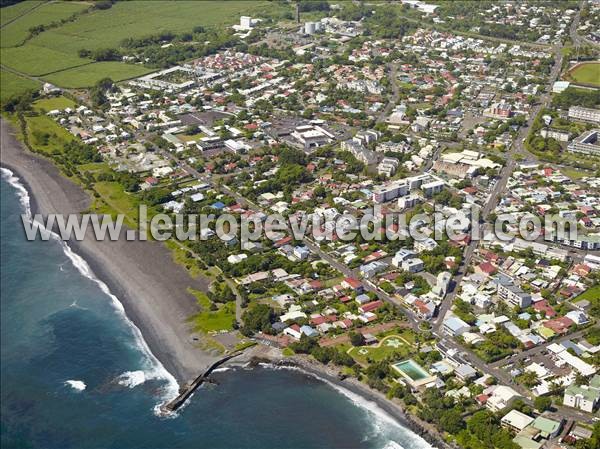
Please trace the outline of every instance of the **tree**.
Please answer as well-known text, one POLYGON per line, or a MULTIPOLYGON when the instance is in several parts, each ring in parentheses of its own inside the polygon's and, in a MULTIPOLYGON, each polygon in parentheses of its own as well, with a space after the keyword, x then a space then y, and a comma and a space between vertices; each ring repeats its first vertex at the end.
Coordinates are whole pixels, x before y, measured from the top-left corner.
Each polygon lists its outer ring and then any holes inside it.
POLYGON ((542 396, 538 396, 534 401, 534 407, 540 412, 542 412, 551 408, 552 404, 552 400, 550 397, 542 396))
POLYGON ((349 335, 350 341, 353 346, 360 346, 364 345, 364 337, 361 333, 355 332, 350 332, 349 335))
POLYGON ((246 336, 250 336, 259 331, 267 331, 271 329, 271 325, 275 318, 274 310, 266 304, 256 304, 245 311, 242 318, 244 325, 241 329, 241 333, 246 336))

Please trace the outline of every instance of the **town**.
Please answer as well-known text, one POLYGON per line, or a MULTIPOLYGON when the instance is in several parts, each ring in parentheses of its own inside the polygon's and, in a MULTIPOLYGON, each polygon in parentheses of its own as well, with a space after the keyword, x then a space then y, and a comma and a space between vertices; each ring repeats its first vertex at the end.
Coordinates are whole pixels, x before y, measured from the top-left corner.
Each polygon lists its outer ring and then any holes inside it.
MULTIPOLYGON (((222 355, 254 346, 276 348, 286 357, 310 358, 330 367, 342 378, 356 378, 404 407, 424 428, 435 428, 447 444, 467 448, 593 448, 599 442, 600 362, 600 37, 597 30, 600 3, 592 1, 482 3, 465 12, 458 2, 403 1, 370 6, 363 2, 311 2, 319 7, 304 13, 298 5, 284 26, 265 16, 242 16, 202 54, 182 57, 145 75, 118 82, 105 77, 89 90, 70 89, 46 82, 38 93, 13 97, 2 106, 22 132, 29 148, 52 159, 62 171, 92 193, 94 212, 125 216, 128 227, 138 226, 138 205, 148 205, 150 213, 231 215, 264 222, 269 214, 279 214, 295 224, 319 216, 324 225, 297 241, 290 229, 279 230, 277 239, 219 239, 213 224, 200 230, 201 240, 164 242, 191 275, 210 278, 209 292, 194 291, 200 312, 189 319, 199 346, 222 355), (348 214, 358 219, 377 210, 382 214, 439 214, 438 223, 420 226, 426 238, 341 239, 331 221, 348 214), (521 238, 517 222, 550 218, 576 226, 576 238, 546 227, 535 240, 521 238), (464 226, 462 240, 437 235, 447 220, 478 217, 482 235, 472 239, 470 225, 464 226), (509 239, 498 239, 493 226, 501 216, 509 239)), ((183 55, 188 41, 209 40, 207 29, 185 35, 155 36, 122 49, 120 57, 132 64, 151 63, 148 44, 156 54, 183 55)), ((399 230, 395 224, 371 230, 380 237, 399 230)))

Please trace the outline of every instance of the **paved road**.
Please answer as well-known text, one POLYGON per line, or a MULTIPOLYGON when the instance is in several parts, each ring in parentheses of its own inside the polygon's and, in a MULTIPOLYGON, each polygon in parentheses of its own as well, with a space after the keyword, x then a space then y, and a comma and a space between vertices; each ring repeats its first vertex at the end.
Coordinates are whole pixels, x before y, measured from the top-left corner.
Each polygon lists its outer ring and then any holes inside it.
MULTIPOLYGON (((192 167, 183 162, 178 160, 175 155, 167 151, 159 150, 163 155, 169 159, 177 162, 181 168, 185 170, 188 174, 203 182, 210 184, 213 188, 229 195, 236 199, 238 203, 252 210, 267 214, 257 205, 223 184, 217 184, 208 176, 199 172, 192 167)), ((360 279, 362 276, 357 271, 352 269, 329 254, 321 249, 319 245, 306 237, 302 240, 308 248, 345 276, 360 279)), ((379 299, 390 303, 400 308, 404 313, 409 323, 416 329, 420 321, 416 316, 413 311, 405 307, 403 303, 397 298, 391 296, 370 281, 365 279, 363 283, 366 290, 376 294, 379 299)))
MULTIPOLYGON (((540 110, 548 105, 551 99, 551 88, 561 72, 562 58, 561 47, 554 47, 555 58, 555 62, 549 78, 548 89, 541 95, 540 100, 531 110, 529 118, 526 125, 522 127, 508 150, 506 163, 501 172, 499 180, 496 183, 490 194, 487 202, 481 210, 480 217, 484 221, 489 217, 490 213, 496 209, 498 205, 503 192, 505 191, 508 181, 517 164, 516 159, 517 155, 524 155, 530 159, 536 159, 527 152, 523 145, 523 143, 529 132, 529 130, 540 110)), ((437 318, 434 322, 433 327, 435 331, 439 330, 442 324, 444 317, 450 308, 460 285, 472 258, 479 241, 474 239, 470 242, 465 251, 462 263, 457 274, 453 279, 454 283, 454 288, 446 297, 440 306, 437 318)))
MULTIPOLYGON (((511 357, 502 359, 487 365, 493 368, 501 368, 517 362, 524 359, 541 353, 545 351, 550 344, 558 344, 564 341, 572 339, 576 339, 582 336, 590 330, 588 328, 580 331, 567 335, 561 337, 536 346, 532 348, 516 354, 511 357)), ((593 326, 597 327, 598 325, 593 326)))
POLYGON ((396 76, 398 65, 397 63, 391 63, 387 65, 387 69, 389 73, 388 78, 390 81, 392 89, 392 96, 384 108, 379 115, 377 119, 377 123, 383 122, 390 113, 397 102, 399 98, 399 89, 396 76))

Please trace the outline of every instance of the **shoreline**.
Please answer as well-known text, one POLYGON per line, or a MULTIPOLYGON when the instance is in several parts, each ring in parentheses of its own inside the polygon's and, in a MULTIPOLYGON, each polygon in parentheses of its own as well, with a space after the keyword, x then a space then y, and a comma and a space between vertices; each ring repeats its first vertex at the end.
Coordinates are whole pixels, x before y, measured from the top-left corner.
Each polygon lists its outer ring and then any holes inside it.
MULTIPOLYGON (((141 339, 141 350, 156 361, 169 374, 162 376, 169 380, 175 379, 179 386, 190 382, 221 356, 203 352, 192 338, 187 319, 199 309, 194 297, 187 290, 188 286, 204 291, 209 287, 205 278, 193 279, 186 270, 175 263, 169 250, 160 242, 125 241, 124 232, 116 242, 94 240, 90 232, 83 241, 70 240, 64 243, 89 266, 96 280, 104 284, 122 307, 125 318, 136 328, 132 330, 137 340, 141 339)), ((12 171, 28 192, 31 212, 46 215, 50 213, 76 214, 88 208, 92 198, 82 188, 62 175, 59 170, 50 160, 27 150, 14 134, 14 128, 3 118, 1 124, 1 146, 0 165, 12 171)))
POLYGON ((382 393, 372 389, 354 377, 349 377, 342 379, 338 376, 339 370, 328 365, 324 365, 303 355, 296 355, 289 357, 284 357, 278 349, 259 344, 243 353, 240 357, 224 363, 223 366, 235 369, 247 367, 260 367, 264 364, 274 369, 294 369, 305 375, 312 376, 334 387, 344 389, 373 404, 390 417, 398 424, 420 437, 435 449, 454 449, 455 447, 445 441, 440 433, 432 426, 428 425, 406 411, 398 402, 389 399, 382 393))
MULTIPOLYGON (((186 320, 197 308, 194 298, 187 291, 187 284, 204 291, 208 285, 190 277, 187 272, 172 261, 169 250, 159 242, 147 241, 133 241, 101 242, 87 235, 84 240, 63 242, 87 264, 98 282, 103 283, 123 308, 124 319, 134 326, 133 333, 139 332, 142 344, 140 349, 157 362, 182 388, 224 356, 213 356, 194 346, 186 320), (163 301, 164 296, 169 298, 168 302, 163 301)), ((90 205, 90 197, 83 189, 62 175, 59 170, 50 160, 29 151, 13 136, 11 126, 2 118, 2 141, 1 166, 11 170, 28 192, 31 215, 54 213, 79 213, 90 205)), ((249 349, 238 358, 224 363, 223 367, 240 367, 265 363, 278 367, 293 369, 346 390, 372 403, 399 424, 423 439, 437 449, 451 448, 438 433, 426 428, 398 404, 354 378, 340 379, 335 369, 298 355, 286 359, 276 350, 259 345, 249 349)))

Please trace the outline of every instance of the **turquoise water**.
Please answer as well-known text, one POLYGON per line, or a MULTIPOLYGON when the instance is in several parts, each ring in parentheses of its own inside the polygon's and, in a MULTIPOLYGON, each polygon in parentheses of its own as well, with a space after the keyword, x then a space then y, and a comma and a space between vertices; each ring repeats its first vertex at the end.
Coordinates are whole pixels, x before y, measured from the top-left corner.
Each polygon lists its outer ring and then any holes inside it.
POLYGON ((336 390, 330 385, 299 372, 264 368, 219 372, 215 376, 220 385, 201 388, 176 418, 159 418, 154 409, 176 388, 170 376, 145 348, 143 341, 119 309, 117 300, 109 295, 102 284, 85 276, 86 265, 57 240, 26 242, 20 222, 26 202, 15 178, 8 181, 4 169, 1 184, 1 440, 3 448, 261 448, 391 448, 422 449, 431 447, 411 432, 399 426, 383 413, 350 393, 336 390))
POLYGON ((416 381, 424 379, 430 376, 424 369, 411 359, 405 361, 394 364, 395 368, 402 371, 412 379, 416 381))

